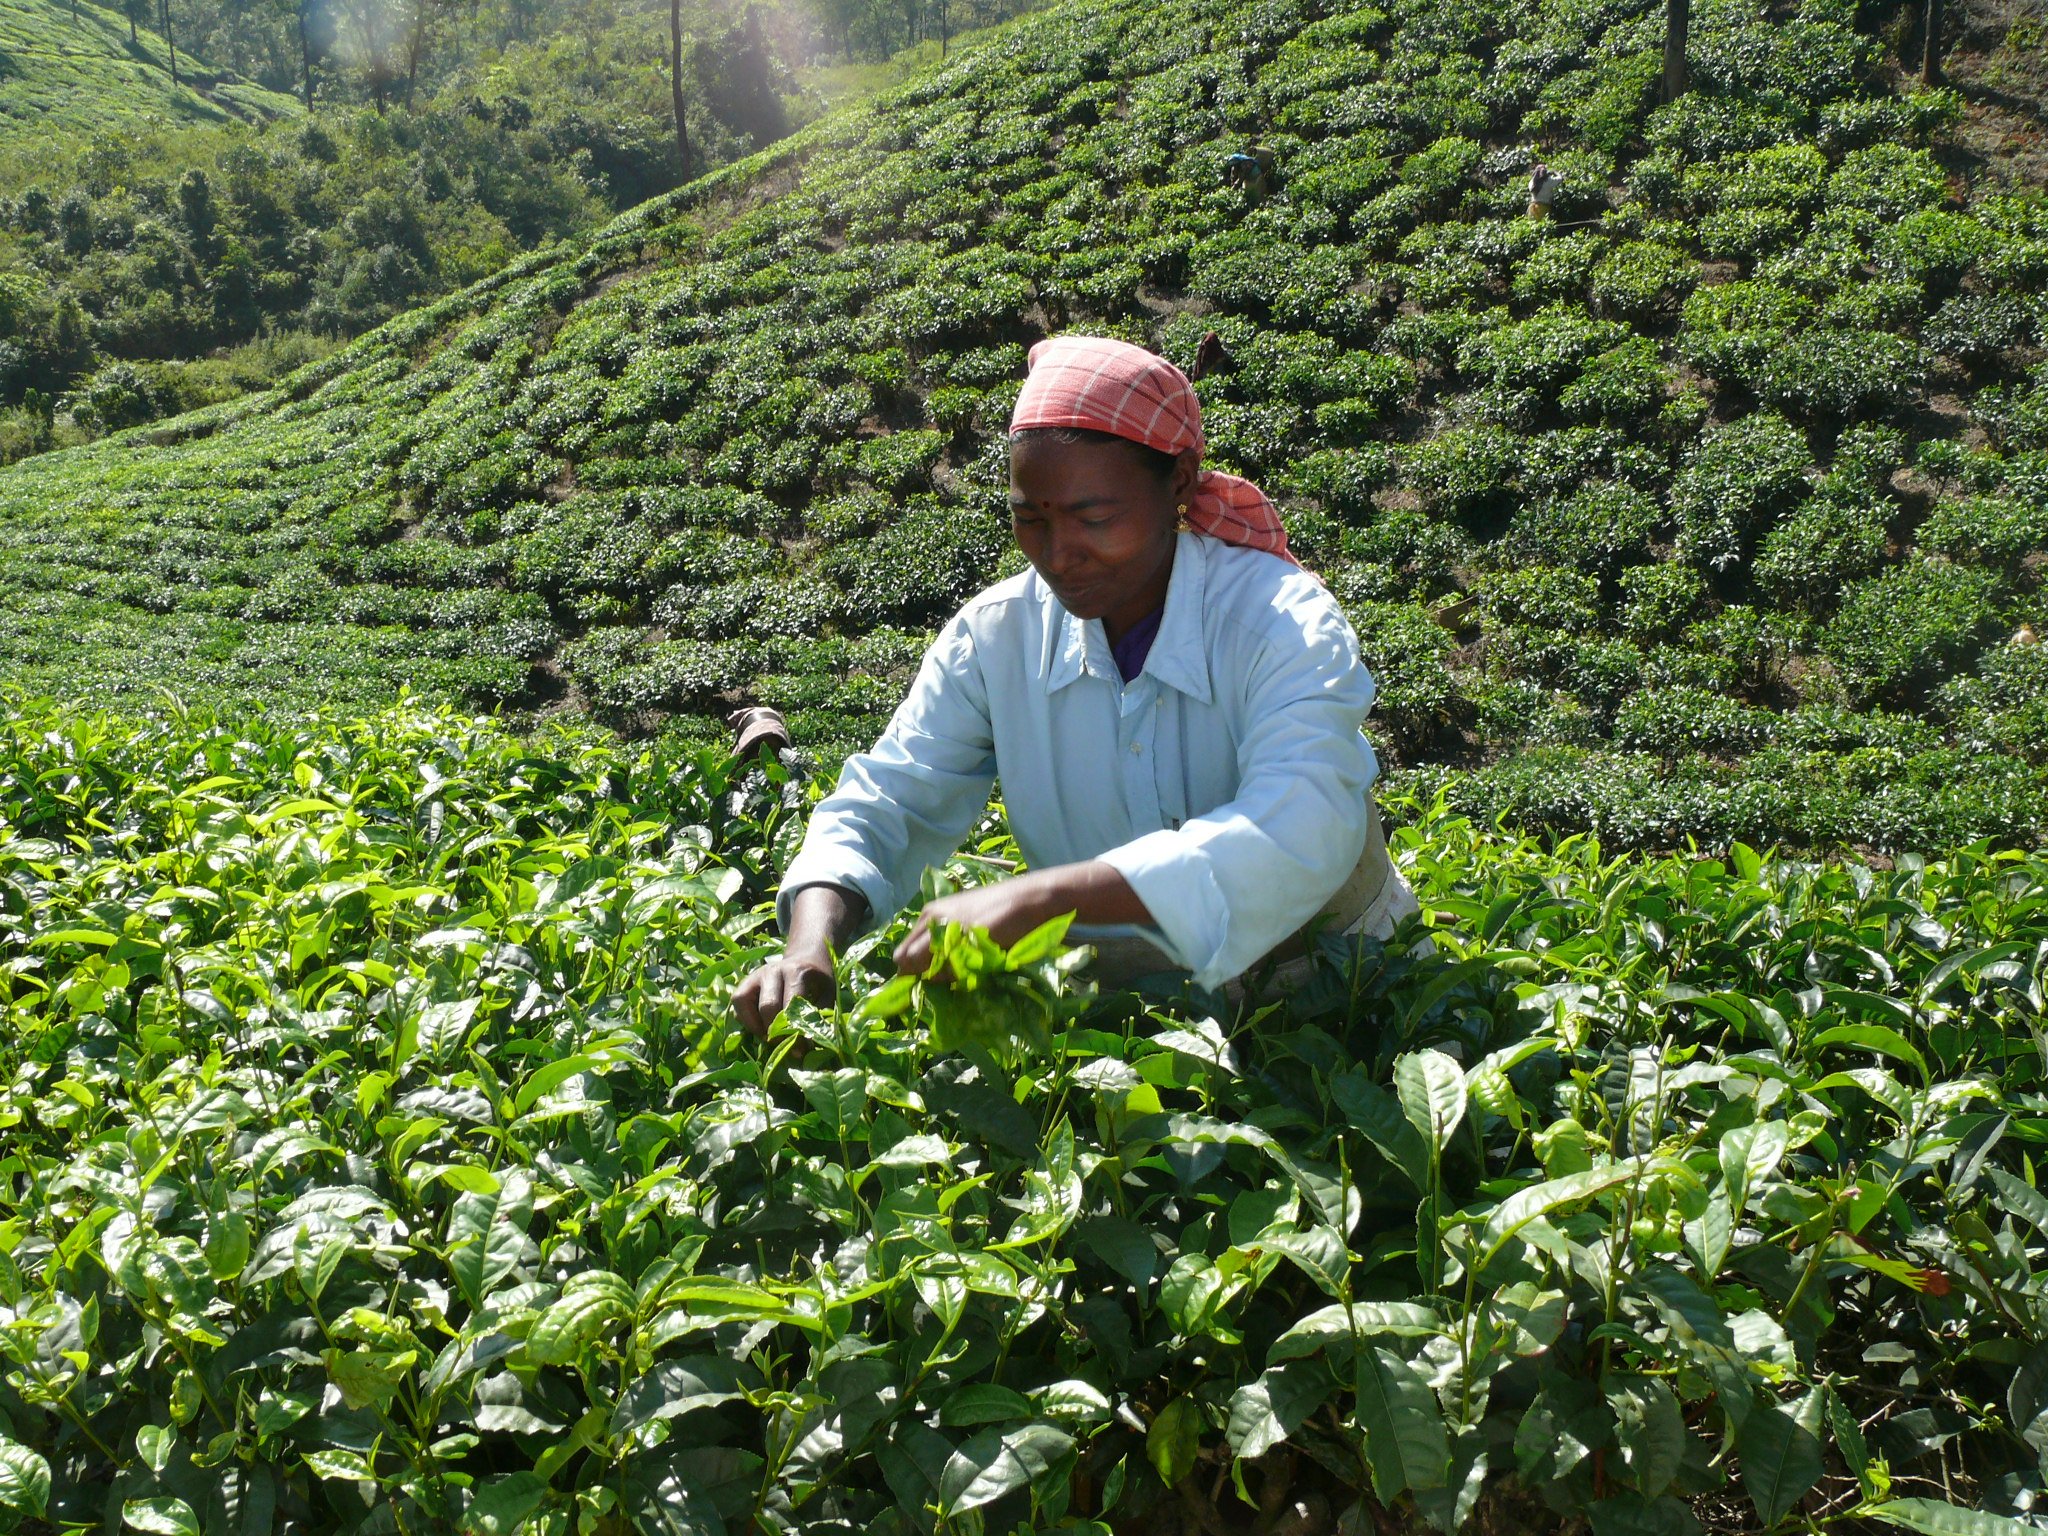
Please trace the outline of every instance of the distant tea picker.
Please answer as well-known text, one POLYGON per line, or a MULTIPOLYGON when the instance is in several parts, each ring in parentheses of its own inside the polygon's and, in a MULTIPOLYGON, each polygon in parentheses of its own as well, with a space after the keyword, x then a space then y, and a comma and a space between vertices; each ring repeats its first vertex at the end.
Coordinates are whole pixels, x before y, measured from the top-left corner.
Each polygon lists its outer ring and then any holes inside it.
POLYGON ((1216 987, 1290 948, 1311 925, 1386 938, 1418 902, 1391 863, 1370 796, 1378 764, 1361 728, 1375 692, 1351 628, 1331 594, 1293 558, 1273 504, 1248 480, 1205 469, 1199 404, 1187 377, 1166 360, 1124 341, 1068 336, 1036 344, 1009 429, 1011 530, 1032 568, 979 594, 944 626, 881 740, 847 761, 835 790, 818 805, 778 897, 786 949, 739 985, 733 1006, 746 1027, 763 1030, 795 996, 825 1002, 836 989, 835 954, 916 895, 923 870, 946 859, 984 810, 996 779, 1029 872, 929 902, 893 956, 900 970, 921 973, 929 964, 934 923, 982 926, 1007 945, 1058 914, 1075 913, 1074 939, 1097 946, 1099 972, 1118 982, 1156 971, 1216 987))

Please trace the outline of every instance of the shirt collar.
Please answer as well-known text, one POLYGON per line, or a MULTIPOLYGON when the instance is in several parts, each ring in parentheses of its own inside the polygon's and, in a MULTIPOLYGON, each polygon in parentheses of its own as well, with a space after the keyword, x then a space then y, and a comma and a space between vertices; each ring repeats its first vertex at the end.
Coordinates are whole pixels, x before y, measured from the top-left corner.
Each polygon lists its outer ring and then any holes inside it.
POLYGON ((1213 701, 1204 618, 1208 540, 1189 531, 1178 534, 1178 545, 1160 627, 1142 672, 1205 705, 1213 701))
MULTIPOLYGON (((1194 533, 1180 533, 1160 626, 1142 672, 1206 705, 1213 701, 1203 619, 1207 558, 1205 541, 1194 533)), ((1094 675, 1121 687, 1123 683, 1099 620, 1082 621, 1060 608, 1049 590, 1043 596, 1058 615, 1046 677, 1046 692, 1051 695, 1085 675, 1094 675)))

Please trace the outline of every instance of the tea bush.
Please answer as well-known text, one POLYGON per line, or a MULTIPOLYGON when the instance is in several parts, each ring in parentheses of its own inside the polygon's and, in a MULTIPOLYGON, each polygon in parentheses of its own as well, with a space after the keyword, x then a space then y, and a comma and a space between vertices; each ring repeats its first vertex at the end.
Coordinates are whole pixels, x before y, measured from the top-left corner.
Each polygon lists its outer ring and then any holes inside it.
POLYGON ((1674 482, 1671 499, 1680 549, 1695 563, 1715 572, 1728 572, 1745 564, 1756 542, 1791 508, 1805 487, 1810 454, 1804 435, 1781 417, 1759 411, 1704 437, 1674 482))
POLYGON ((1781 604, 1800 606, 1811 612, 1827 612, 1846 585, 1880 571, 1887 557, 1887 523, 1896 510, 1886 501, 1822 488, 1766 536, 1752 568, 1759 589, 1781 604))
POLYGON ((1601 259, 1591 278, 1591 298, 1606 311, 1639 322, 1654 320, 1667 311, 1673 311, 1686 299, 1699 274, 1699 262, 1673 246, 1650 241, 1628 241, 1616 246, 1601 259))
POLYGON ((1829 653, 1860 693, 1894 704, 1911 703, 1945 676, 1964 670, 1998 626, 1997 602, 2002 586, 1993 574, 1931 558, 1904 564, 1850 586, 1823 640, 1829 653))
MULTIPOLYGON (((2048 946, 2048 871, 2038 857, 1971 850, 1886 871, 1758 855, 1615 858, 1586 836, 1549 849, 1408 799, 1390 837, 1427 910, 1384 943, 1322 940, 1306 979, 1268 1003, 1187 992, 1103 993, 1053 923, 1005 952, 977 934, 941 931, 953 983, 883 974, 897 920, 846 956, 840 996, 753 1039, 733 1026, 725 1000, 764 950, 769 898, 810 799, 800 774, 676 747, 626 749, 562 722, 532 740, 411 704, 369 720, 113 719, 16 699, 0 732, 0 945, 8 968, 0 1366, 0 1508, 17 1528, 273 1532, 403 1529, 933 1533, 962 1528, 1100 1533, 1186 1516, 1227 1528, 1287 1508, 1321 1528, 1700 1531, 1699 1512, 1759 1532, 1889 1529, 2016 1536, 2036 1487, 2043 1209, 2026 1149, 2043 1133, 2037 1029, 2048 946)), ((1619 759, 1640 815, 1689 817, 1717 803, 1619 759)), ((970 880, 1015 849, 992 822, 941 881, 970 880)), ((1564 758, 1524 784, 1561 805, 1586 782, 1564 758)), ((1787 802, 1760 778, 1740 790, 1752 821, 1787 802)))
POLYGON ((1665 563, 1634 568, 1623 573, 1618 582, 1624 598, 1620 621, 1625 632, 1641 640, 1671 639, 1683 631, 1707 604, 1707 587, 1697 571, 1681 564, 1665 563))
POLYGON ((1963 732, 2020 760, 2038 763, 2048 754, 2048 736, 2041 728, 2048 723, 2048 657, 2039 646, 2008 646, 1991 649, 1982 656, 1974 673, 1943 684, 1938 695, 1942 707, 1962 722, 1963 732))
MULTIPOLYGON (((1662 13, 1646 0, 1592 6, 1250 5, 1242 0, 1097 0, 1016 20, 891 92, 452 292, 303 365, 277 388, 0 471, 0 677, 77 697, 202 699, 279 709, 382 700, 405 679, 523 717, 586 708, 625 730, 711 739, 731 706, 770 689, 793 704, 792 730, 830 759, 873 738, 903 667, 835 662, 873 634, 919 634, 1018 560, 1003 536, 1004 427, 1032 342, 1063 329, 1126 335, 1191 366, 1211 330, 1226 352, 1200 384, 1215 462, 1261 479, 1317 573, 1388 626, 1380 742, 1390 763, 1480 772, 1472 804, 1540 804, 1519 753, 1584 752, 1544 817, 1575 805, 1613 840, 1675 828, 1937 847, 1961 828, 2022 843, 2048 832, 2039 765, 1991 750, 2015 728, 1936 697, 1974 664, 1976 640, 2045 620, 2029 537, 2048 494, 2048 386, 2039 374, 2048 229, 2037 200, 1988 183, 1942 140, 1964 107, 1955 92, 1888 93, 1874 40, 1837 7, 1773 14, 1749 0, 1699 0, 1692 92, 1659 105, 1649 70, 1662 13), (1858 758, 1864 823, 1834 813, 1836 767, 1776 745, 1701 754, 1626 751, 1613 736, 1633 691, 1728 688, 1776 708, 1904 709, 1936 733, 1925 753, 1858 758), (1948 593, 1939 637, 1883 619, 1864 585, 1931 555, 1997 578, 1948 593), (1536 567, 1592 584, 1565 630, 1507 612, 1491 584, 1536 567), (1275 160, 1265 187, 1231 185, 1225 158, 1255 138, 1275 160), (1528 217, 1525 180, 1536 156, 1560 177, 1549 218, 1528 217), (1772 778, 1816 795, 1811 817, 1764 791, 1772 778), (1923 759, 1938 750, 1960 780, 1943 800, 1923 759), (1866 644, 1836 622, 1845 601, 1879 634, 1866 644)), ((26 377, 22 336, 77 331, 50 296, 0 278, 0 372, 26 377)), ((397 186, 343 240, 381 230, 417 264, 440 248, 439 207, 397 186)), ((0 422, 0 438, 55 443, 64 433, 37 414, 0 422)))
POLYGON ((1642 692, 1629 699, 1618 712, 1613 736, 1618 746, 1680 758, 1703 752, 1719 755, 1744 754, 1773 740, 1776 717, 1771 712, 1746 706, 1715 691, 1683 686, 1642 692))
POLYGON ((1996 568, 2015 571, 2022 560, 2048 547, 2048 504, 2027 502, 2005 497, 1982 497, 1938 503, 1918 530, 1917 539, 1922 548, 1953 556, 1964 556, 1996 568))

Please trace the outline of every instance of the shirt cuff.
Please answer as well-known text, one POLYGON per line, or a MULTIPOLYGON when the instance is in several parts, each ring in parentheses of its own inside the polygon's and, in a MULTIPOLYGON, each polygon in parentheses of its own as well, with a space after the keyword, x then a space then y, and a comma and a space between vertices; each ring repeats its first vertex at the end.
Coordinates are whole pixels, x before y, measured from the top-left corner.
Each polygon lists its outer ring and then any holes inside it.
POLYGON ((1144 835, 1096 857, 1118 871, 1145 905, 1170 952, 1191 973, 1197 985, 1213 988, 1232 978, 1219 964, 1228 930, 1229 907, 1208 862, 1190 848, 1188 839, 1176 832, 1163 830, 1144 835))

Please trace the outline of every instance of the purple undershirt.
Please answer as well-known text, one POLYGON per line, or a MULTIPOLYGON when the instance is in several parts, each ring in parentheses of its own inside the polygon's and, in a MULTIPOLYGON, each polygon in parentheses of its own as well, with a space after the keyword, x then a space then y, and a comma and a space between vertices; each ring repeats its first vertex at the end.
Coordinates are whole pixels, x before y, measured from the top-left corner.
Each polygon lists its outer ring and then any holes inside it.
POLYGON ((1163 606, 1133 626, 1120 640, 1113 643, 1111 649, 1122 680, 1128 683, 1141 672, 1159 631, 1163 612, 1163 606))

